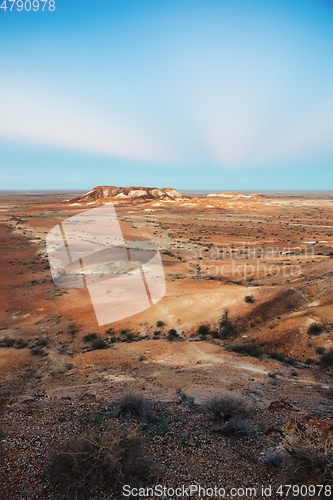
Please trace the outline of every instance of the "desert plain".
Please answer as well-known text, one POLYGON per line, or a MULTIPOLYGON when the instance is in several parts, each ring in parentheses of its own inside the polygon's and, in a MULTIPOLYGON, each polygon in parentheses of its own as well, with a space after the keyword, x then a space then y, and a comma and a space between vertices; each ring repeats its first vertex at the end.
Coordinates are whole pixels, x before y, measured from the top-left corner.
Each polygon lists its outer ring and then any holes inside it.
MULTIPOLYGON (((294 483, 298 466, 302 466, 303 485, 311 484, 315 461, 308 467, 291 453, 302 442, 310 451, 317 447, 332 458, 333 412, 332 368, 333 360, 333 194, 256 195, 183 193, 179 195, 129 196, 127 190, 111 196, 93 190, 85 196, 81 193, 1 193, 0 200, 1 285, 0 290, 0 369, 1 499, 124 498, 121 486, 131 479, 141 487, 158 484, 174 487, 194 484, 209 487, 219 486, 225 489, 225 498, 286 498, 286 489, 278 490, 280 485, 294 483), (166 281, 166 294, 159 302, 142 312, 108 325, 98 326, 87 289, 61 288, 52 281, 46 247, 46 235, 57 224, 83 211, 106 203, 113 203, 125 239, 153 241, 160 249, 166 281), (139 439, 140 449, 149 466, 139 474, 118 474, 117 481, 107 481, 94 462, 88 466, 94 474, 70 481, 59 465, 59 456, 77 439, 97 443, 111 435, 139 439), (239 403, 239 414, 217 416, 210 403, 218 397, 228 397, 239 403), (124 404, 123 397, 132 398, 133 407, 124 404), (262 487, 272 487, 271 494, 263 493, 262 487), (238 428, 231 429, 236 417, 238 428)), ((313 477, 328 485, 332 467, 313 477)), ((324 490, 311 495, 308 490, 301 498, 328 498, 324 490)), ((202 498, 194 492, 192 498, 202 498)))

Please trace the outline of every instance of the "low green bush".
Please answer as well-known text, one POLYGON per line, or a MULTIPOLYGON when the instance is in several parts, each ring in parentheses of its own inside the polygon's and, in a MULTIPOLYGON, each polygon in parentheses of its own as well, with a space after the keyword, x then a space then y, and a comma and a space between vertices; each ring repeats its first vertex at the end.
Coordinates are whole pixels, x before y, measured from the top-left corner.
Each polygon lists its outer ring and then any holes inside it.
POLYGON ((201 325, 200 325, 197 331, 198 334, 204 336, 208 335, 210 331, 210 329, 209 325, 203 325, 205 324, 201 325))
POLYGON ((331 349, 331 350, 321 356, 321 364, 324 368, 328 368, 333 366, 333 349, 331 349))
POLYGON ((175 329, 170 329, 168 333, 168 340, 172 341, 180 337, 179 336, 179 335, 175 329))
POLYGON ((311 335, 319 335, 324 329, 324 327, 320 324, 318 323, 314 323, 310 325, 308 329, 308 334, 311 335))
POLYGON ((101 339, 97 339, 99 340, 95 340, 92 345, 92 349, 95 350, 105 349, 107 348, 107 344, 101 339))
POLYGON ((97 334, 95 333, 90 333, 88 334, 83 337, 83 341, 85 342, 89 342, 93 340, 97 339, 97 334))
POLYGON ((242 345, 238 345, 230 347, 229 350, 233 352, 244 354, 254 357, 259 357, 263 354, 262 350, 256 348, 254 345, 250 344, 244 344, 242 345))

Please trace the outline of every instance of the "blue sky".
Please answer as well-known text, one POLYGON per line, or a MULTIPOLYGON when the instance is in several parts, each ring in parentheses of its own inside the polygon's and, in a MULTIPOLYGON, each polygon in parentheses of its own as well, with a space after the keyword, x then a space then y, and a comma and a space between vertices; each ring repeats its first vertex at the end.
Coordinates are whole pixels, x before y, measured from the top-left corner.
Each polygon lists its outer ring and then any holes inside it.
POLYGON ((56 12, 18 12, 0 11, 0 189, 89 189, 96 185, 143 185, 170 186, 182 189, 244 190, 277 189, 333 189, 333 0, 114 0, 56 0, 56 12))

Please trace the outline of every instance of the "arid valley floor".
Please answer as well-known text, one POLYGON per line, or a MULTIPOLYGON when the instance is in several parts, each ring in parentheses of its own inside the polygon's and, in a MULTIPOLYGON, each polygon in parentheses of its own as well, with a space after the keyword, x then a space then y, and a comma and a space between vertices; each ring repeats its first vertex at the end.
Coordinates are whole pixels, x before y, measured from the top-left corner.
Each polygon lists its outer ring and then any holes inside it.
MULTIPOLYGON (((72 201, 78 194, 7 194, 0 195, 0 258, 1 262, 0 311, 0 499, 5 499, 122 498, 121 485, 128 480, 126 472, 108 483, 95 462, 91 462, 85 479, 66 483, 66 471, 57 469, 57 458, 72 440, 86 439, 90 444, 135 436, 148 469, 134 475, 134 484, 175 486, 195 484, 207 487, 222 486, 228 491, 224 498, 245 498, 241 491, 232 497, 231 488, 257 487, 256 495, 248 494, 246 498, 286 498, 277 492, 279 485, 294 482, 299 463, 293 453, 300 441, 309 448, 329 446, 332 454, 333 416, 333 196, 275 196, 185 197, 169 200, 112 198, 125 238, 154 241, 161 251, 166 281, 166 296, 149 309, 111 325, 98 327, 87 289, 61 289, 52 282, 44 239, 51 228, 67 218, 94 206, 102 201, 72 201), (209 403, 213 396, 232 397, 247 406, 239 430, 227 429, 229 418, 218 420, 209 403), (125 394, 135 395, 137 408, 124 410, 121 401, 125 394), (272 485, 272 495, 262 495, 260 487, 272 485)), ((313 484, 309 468, 304 465, 303 484, 313 484)))

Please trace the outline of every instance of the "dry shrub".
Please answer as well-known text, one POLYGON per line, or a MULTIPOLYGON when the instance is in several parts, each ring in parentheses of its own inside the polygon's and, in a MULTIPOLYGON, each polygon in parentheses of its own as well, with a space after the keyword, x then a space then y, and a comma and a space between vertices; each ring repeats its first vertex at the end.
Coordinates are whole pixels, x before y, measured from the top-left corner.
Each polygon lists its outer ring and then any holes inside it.
POLYGON ((186 403, 193 406, 195 399, 193 396, 189 396, 180 388, 179 388, 176 390, 176 394, 178 398, 178 402, 181 403, 186 403))
POLYGON ((223 435, 227 437, 242 438, 254 438, 257 433, 255 428, 253 424, 246 419, 238 416, 232 418, 220 428, 218 432, 223 435))
POLYGON ((219 332, 219 338, 224 339, 232 337, 236 335, 236 330, 235 326, 231 321, 229 318, 229 313, 228 309, 225 309, 224 313, 220 322, 218 330, 219 332))
POLYGON ((96 434, 77 437, 63 444, 59 450, 51 459, 49 470, 50 481, 60 494, 69 499, 79 498, 84 499, 91 498, 92 493, 95 494, 99 491, 108 494, 119 490, 122 485, 127 484, 134 486, 142 485, 142 481, 148 481, 152 469, 144 448, 142 440, 135 435, 122 437, 115 434, 107 433, 103 435, 96 434))
POLYGON ((248 405, 242 397, 238 397, 226 394, 221 394, 223 395, 216 396, 207 401, 205 405, 206 410, 210 413, 215 420, 226 422, 227 421, 234 417, 246 417, 248 413, 248 405))
POLYGON ((119 407, 121 414, 126 415, 137 417, 144 418, 148 416, 150 412, 151 406, 149 399, 144 396, 132 393, 128 393, 121 397, 119 403, 119 407))
MULTIPOLYGON (((327 485, 332 484, 333 474, 333 434, 331 429, 321 433, 302 428, 296 425, 292 436, 288 437, 287 441, 284 446, 287 453, 286 459, 286 469, 284 473, 284 479, 287 479, 288 484, 308 485, 327 485)), ((311 498, 327 498, 327 494, 325 495, 323 490, 321 496, 311 496, 311 498)))

